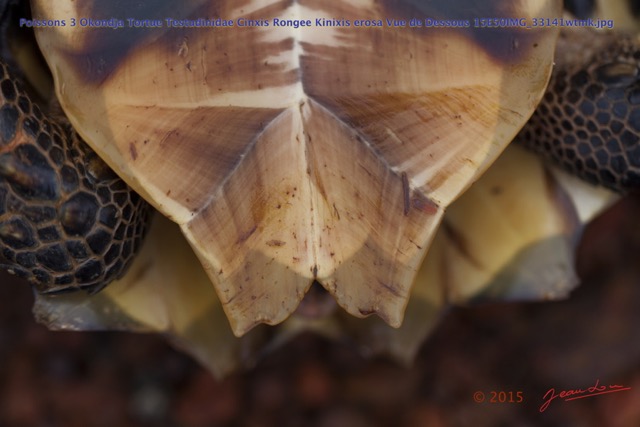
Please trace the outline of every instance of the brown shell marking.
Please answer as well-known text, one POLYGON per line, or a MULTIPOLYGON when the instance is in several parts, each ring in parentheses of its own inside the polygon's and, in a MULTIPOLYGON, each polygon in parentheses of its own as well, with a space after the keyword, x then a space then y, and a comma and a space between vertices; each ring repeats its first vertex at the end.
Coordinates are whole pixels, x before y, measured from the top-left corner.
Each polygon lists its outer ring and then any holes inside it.
MULTIPOLYGON (((314 280, 320 282, 349 313, 359 316, 375 312, 392 326, 399 326, 413 280, 445 207, 488 167, 529 116, 546 85, 556 30, 505 29, 497 34, 506 41, 499 50, 491 50, 481 34, 495 40, 496 33, 445 28, 431 29, 361 27, 271 27, 153 30, 118 36, 114 46, 77 28, 39 31, 39 42, 53 69, 61 102, 76 127, 116 171, 167 216, 179 223, 213 282, 236 334, 241 334, 260 322, 276 324, 292 313, 314 280)), ((451 10, 414 0, 390 1, 264 0, 240 1, 191 1, 175 7, 184 17, 218 16, 227 19, 371 19, 461 16, 469 3, 461 0, 450 2, 451 10)), ((523 8, 504 7, 505 1, 486 2, 495 13, 516 17, 558 15, 561 2, 539 0, 516 3, 523 8)), ((39 18, 55 19, 57 13, 105 15, 103 2, 87 3, 85 10, 74 9, 71 2, 53 7, 44 2, 35 9, 39 18)), ((170 17, 168 2, 157 0, 158 10, 170 17)))

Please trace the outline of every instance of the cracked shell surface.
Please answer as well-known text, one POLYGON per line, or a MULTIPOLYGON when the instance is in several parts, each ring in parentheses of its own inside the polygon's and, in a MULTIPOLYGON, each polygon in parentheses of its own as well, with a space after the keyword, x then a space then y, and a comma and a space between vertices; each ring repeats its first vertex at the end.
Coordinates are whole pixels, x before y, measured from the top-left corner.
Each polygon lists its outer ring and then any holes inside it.
POLYGON ((134 5, 112 2, 34 2, 36 19, 105 18, 122 15, 147 19, 195 19, 207 16, 254 20, 331 18, 349 20, 380 19, 384 27, 267 27, 120 29, 40 28, 36 36, 53 73, 58 97, 73 126, 116 172, 167 217, 179 224, 212 281, 235 333, 242 334, 259 323, 277 324, 293 312, 314 280, 320 282, 346 311, 359 317, 375 313, 393 326, 400 325, 413 281, 445 209, 493 162, 533 111, 547 83, 557 29, 387 28, 385 19, 471 19, 477 15, 524 18, 559 14, 560 1, 485 2, 480 10, 461 0, 441 4, 411 1, 191 1, 180 4, 157 0, 134 5))

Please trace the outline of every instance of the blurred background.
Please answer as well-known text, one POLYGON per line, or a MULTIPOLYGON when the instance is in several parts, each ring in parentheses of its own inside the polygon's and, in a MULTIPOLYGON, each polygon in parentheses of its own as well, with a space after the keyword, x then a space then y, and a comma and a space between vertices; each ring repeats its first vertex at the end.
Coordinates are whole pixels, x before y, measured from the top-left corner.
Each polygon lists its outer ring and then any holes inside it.
POLYGON ((182 426, 189 427, 212 426, 536 426, 640 426, 640 196, 623 199, 588 227, 579 250, 578 269, 583 283, 567 301, 549 303, 499 304, 452 308, 426 342, 413 366, 401 366, 387 359, 364 359, 349 342, 332 342, 311 334, 302 335, 260 360, 253 368, 218 381, 187 356, 173 350, 161 336, 108 332, 97 333, 51 332, 34 322, 31 315, 32 295, 28 286, 6 275, 0 275, 0 426, 182 426), (600 385, 625 385, 631 390, 570 401, 554 400, 543 414, 539 410, 549 389, 570 390, 594 386, 598 380, 600 385), (515 397, 522 391, 522 403, 490 403, 491 395, 502 391, 515 397))

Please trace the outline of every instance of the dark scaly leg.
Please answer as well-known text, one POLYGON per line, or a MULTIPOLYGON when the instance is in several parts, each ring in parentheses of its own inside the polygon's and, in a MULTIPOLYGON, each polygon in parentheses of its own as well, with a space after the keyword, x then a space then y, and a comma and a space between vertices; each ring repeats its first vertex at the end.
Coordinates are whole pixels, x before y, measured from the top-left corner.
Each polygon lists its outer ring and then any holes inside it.
POLYGON ((515 140, 520 142, 574 174, 594 184, 602 185, 621 193, 640 191, 640 44, 635 38, 598 34, 586 30, 575 35, 566 33, 561 36, 556 55, 556 65, 546 94, 530 120, 515 140))
POLYGON ((61 292, 76 289, 85 289, 94 293, 123 274, 141 243, 150 211, 147 204, 123 181, 82 141, 68 124, 59 124, 46 117, 38 106, 33 104, 4 63, 0 65, 0 267, 28 280, 41 292, 61 292))

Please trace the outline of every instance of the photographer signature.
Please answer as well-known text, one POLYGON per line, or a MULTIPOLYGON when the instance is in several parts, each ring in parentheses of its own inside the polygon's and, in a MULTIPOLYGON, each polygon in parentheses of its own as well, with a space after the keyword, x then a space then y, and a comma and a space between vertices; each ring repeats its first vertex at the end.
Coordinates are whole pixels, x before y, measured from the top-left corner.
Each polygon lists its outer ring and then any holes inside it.
POLYGON ((544 412, 555 399, 559 398, 568 401, 599 395, 631 390, 631 387, 619 385, 601 385, 598 379, 594 385, 585 389, 577 389, 563 390, 557 393, 555 388, 552 388, 547 391, 543 397, 544 402, 540 407, 539 412, 544 412))

